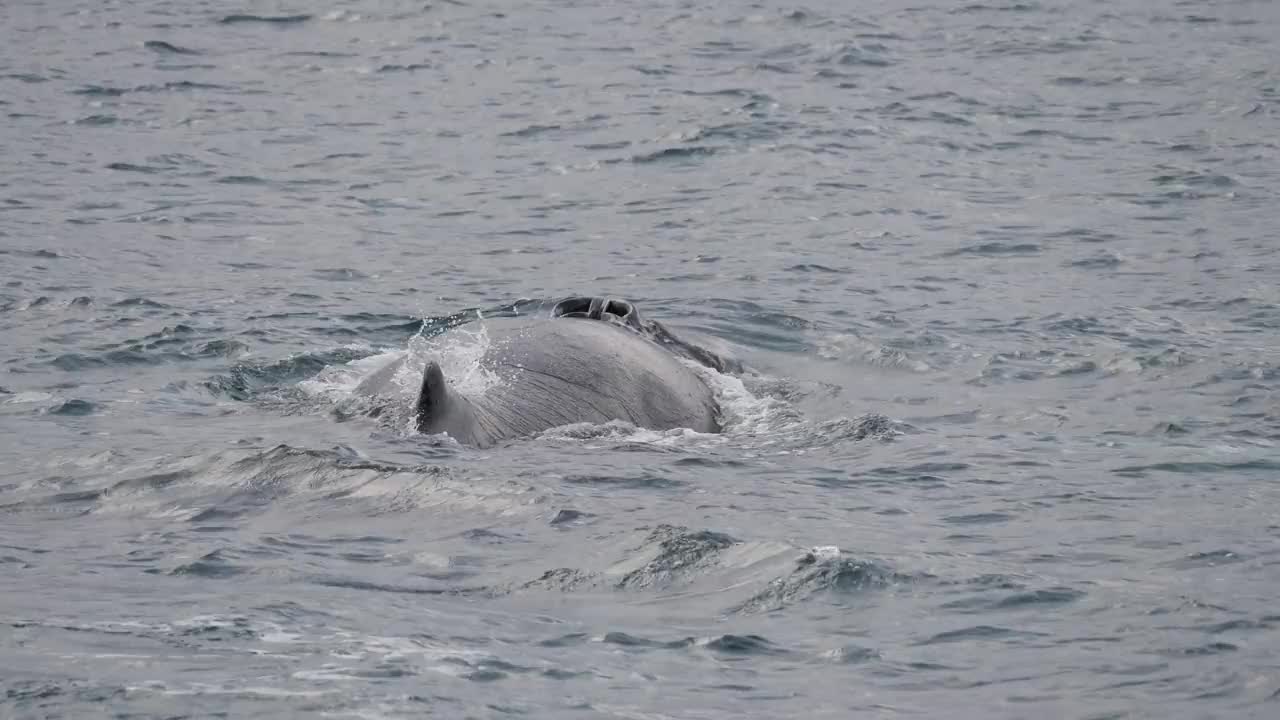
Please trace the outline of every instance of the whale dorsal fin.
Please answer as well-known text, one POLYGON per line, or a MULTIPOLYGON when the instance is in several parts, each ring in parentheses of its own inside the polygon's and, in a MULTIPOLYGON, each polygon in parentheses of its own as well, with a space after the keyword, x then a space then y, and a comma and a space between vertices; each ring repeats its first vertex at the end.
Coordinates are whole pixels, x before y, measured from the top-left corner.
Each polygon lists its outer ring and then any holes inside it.
POLYGON ((471 400, 451 389, 438 363, 430 360, 424 370, 422 384, 417 398, 416 421, 418 431, 425 433, 446 433, 458 442, 479 447, 487 447, 493 444, 493 438, 482 426, 481 417, 471 400))
POLYGON ((417 402, 417 423, 419 428, 426 428, 433 418, 441 415, 445 412, 449 402, 449 391, 447 382, 438 363, 434 361, 429 361, 423 373, 423 379, 417 402))

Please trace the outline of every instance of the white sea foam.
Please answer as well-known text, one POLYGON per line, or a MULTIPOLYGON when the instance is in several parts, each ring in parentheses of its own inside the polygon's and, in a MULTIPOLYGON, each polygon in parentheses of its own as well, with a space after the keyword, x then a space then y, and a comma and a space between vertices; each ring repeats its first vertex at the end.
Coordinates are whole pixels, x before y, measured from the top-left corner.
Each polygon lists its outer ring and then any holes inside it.
POLYGON ((682 361, 700 376, 712 391, 720 410, 722 429, 725 435, 754 435, 778 430, 801 422, 801 418, 792 406, 784 400, 766 395, 758 395, 749 388, 743 376, 729 375, 690 361, 682 361))

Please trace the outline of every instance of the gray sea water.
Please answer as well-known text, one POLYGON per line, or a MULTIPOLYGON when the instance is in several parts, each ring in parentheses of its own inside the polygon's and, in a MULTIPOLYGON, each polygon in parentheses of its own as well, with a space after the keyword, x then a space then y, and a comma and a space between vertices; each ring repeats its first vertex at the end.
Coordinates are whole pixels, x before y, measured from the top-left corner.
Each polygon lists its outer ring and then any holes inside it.
POLYGON ((453 1, 242 2, 2 0, 0 25, 0 717, 657 718, 1271 718, 1280 713, 1280 213, 1280 4, 1266 0, 986 2, 453 1), (480 451, 350 409, 351 383, 395 353, 441 353, 462 366, 483 346, 483 317, 532 311, 567 294, 623 296, 676 332, 737 356, 748 370, 711 378, 725 415, 724 435, 576 426, 480 451))

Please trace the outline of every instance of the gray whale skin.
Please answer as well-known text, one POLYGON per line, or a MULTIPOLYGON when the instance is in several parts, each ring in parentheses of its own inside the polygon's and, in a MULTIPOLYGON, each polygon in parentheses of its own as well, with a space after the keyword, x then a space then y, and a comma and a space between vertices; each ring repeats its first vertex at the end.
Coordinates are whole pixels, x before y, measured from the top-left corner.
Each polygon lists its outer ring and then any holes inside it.
MULTIPOLYGON (((466 396, 452 389, 436 361, 427 363, 415 404, 417 429, 423 433, 445 433, 463 445, 485 448, 509 439, 533 435, 550 428, 577 423, 602 424, 616 419, 654 430, 686 428, 705 433, 719 432, 718 407, 712 392, 697 372, 677 358, 684 357, 724 371, 728 361, 674 337, 656 322, 642 321, 632 303, 608 298, 573 297, 555 304, 549 316, 484 321, 490 345, 480 363, 503 380, 480 396, 466 396)), ((374 373, 357 387, 357 393, 374 395, 393 377, 403 358, 374 373)))

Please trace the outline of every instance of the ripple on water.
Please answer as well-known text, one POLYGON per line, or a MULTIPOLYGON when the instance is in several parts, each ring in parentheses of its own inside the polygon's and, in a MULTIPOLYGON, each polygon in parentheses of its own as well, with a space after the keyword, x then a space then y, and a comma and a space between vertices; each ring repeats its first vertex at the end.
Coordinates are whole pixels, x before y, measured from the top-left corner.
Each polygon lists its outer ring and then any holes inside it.
POLYGON ((627 633, 614 631, 607 633, 601 638, 601 642, 634 650, 665 649, 682 649, 690 647, 696 642, 694 638, 690 637, 675 640, 663 641, 635 636, 627 633))
POLYGON ((245 564, 240 554, 230 549, 218 549, 203 555, 199 558, 189 563, 184 563, 172 569, 169 574, 176 576, 191 576, 209 579, 229 579, 250 572, 250 568, 245 564))
POLYGON ((787 576, 775 578, 751 597, 736 607, 735 612, 750 613, 775 611, 816 596, 825 595, 832 602, 840 602, 842 595, 911 582, 912 578, 902 575, 874 562, 853 559, 840 553, 811 552, 803 554, 792 572, 787 576))
POLYGON ((160 54, 189 55, 198 55, 203 54, 197 50, 176 45, 165 41, 155 40, 148 40, 143 43, 144 48, 160 54))
POLYGON ((721 551, 737 542, 727 534, 710 531, 696 531, 668 525, 660 525, 652 531, 636 551, 652 555, 643 566, 624 574, 615 585, 620 589, 645 589, 665 586, 694 573, 700 568, 713 562, 721 551))
POLYGON ((1003 592, 996 589, 988 590, 968 598, 946 602, 940 606, 947 610, 968 613, 996 612, 1029 609, 1034 610, 1047 606, 1064 605, 1077 602, 1086 597, 1086 592, 1064 587, 1054 587, 1027 591, 1003 592))
POLYGON ((92 414, 98 410, 97 406, 89 401, 77 399, 72 399, 63 402, 48 411, 50 414, 64 416, 84 416, 92 414))
MULTIPOLYGON (((572 485, 606 488, 631 489, 673 489, 685 486, 686 482, 655 473, 644 473, 639 475, 629 476, 595 475, 571 475, 563 477, 563 482, 572 485)), ((560 435, 574 437, 566 433, 556 433, 560 435)), ((594 436, 595 432, 591 432, 589 436, 594 436)))
POLYGON ((926 645, 978 641, 999 641, 1026 638, 1042 637, 1048 634, 988 625, 977 625, 939 633, 921 641, 917 644, 926 645))
POLYGON ((992 257, 1035 255, 1041 253, 1041 247, 1036 243, 984 242, 965 246, 943 253, 943 257, 961 257, 970 255, 992 257))
POLYGON ((708 649, 724 654, 742 656, 781 655, 790 654, 790 651, 775 644, 763 636, 755 635, 739 635, 728 634, 704 640, 701 644, 708 649))
POLYGON ((253 24, 261 24, 275 26, 285 26, 298 25, 306 22, 314 18, 310 14, 276 15, 232 14, 221 18, 218 22, 224 25, 253 24))

